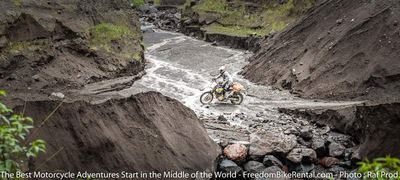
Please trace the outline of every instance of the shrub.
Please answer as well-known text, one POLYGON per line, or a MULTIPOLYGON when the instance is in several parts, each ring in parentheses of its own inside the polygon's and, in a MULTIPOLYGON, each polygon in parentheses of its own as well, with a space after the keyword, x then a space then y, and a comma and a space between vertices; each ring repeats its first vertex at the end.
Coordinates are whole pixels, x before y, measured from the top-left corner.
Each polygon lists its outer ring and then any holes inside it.
MULTIPOLYGON (((384 158, 378 158, 374 159, 371 163, 369 160, 365 160, 362 162, 358 163, 360 167, 359 166, 358 172, 361 173, 366 174, 369 172, 377 175, 379 175, 375 178, 364 176, 364 179, 375 179, 379 180, 388 179, 392 179, 385 176, 379 176, 388 173, 399 173, 400 175, 400 159, 388 156, 384 158)), ((393 178, 396 179, 400 179, 398 178, 393 178)))
MULTIPOLYGON (((21 170, 21 164, 25 162, 29 158, 33 157, 37 157, 40 152, 45 152, 45 141, 38 139, 31 142, 27 142, 27 136, 29 132, 33 127, 33 120, 28 117, 24 117, 23 115, 13 114, 11 109, 7 108, 5 105, 0 102, 0 172, 5 172, 14 173, 21 170)), ((0 96, 4 96, 6 91, 0 90, 0 96)))

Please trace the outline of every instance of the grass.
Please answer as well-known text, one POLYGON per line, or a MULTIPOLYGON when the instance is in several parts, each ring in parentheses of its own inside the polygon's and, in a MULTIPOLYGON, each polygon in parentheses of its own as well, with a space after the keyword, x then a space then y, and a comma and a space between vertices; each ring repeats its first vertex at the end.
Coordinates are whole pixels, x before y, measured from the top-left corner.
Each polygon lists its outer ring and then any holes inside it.
POLYGON ((22 4, 22 0, 13 0, 14 5, 20 7, 22 4))
POLYGON ((258 36, 262 36, 266 35, 267 31, 266 33, 265 29, 253 29, 245 27, 239 26, 224 26, 216 24, 214 24, 204 27, 205 30, 210 33, 216 33, 230 35, 235 36, 246 37, 252 35, 258 36))
POLYGON ((145 4, 145 1, 143 0, 131 0, 132 6, 135 8, 137 8, 145 4))
POLYGON ((5 52, 8 52, 12 54, 18 54, 23 52, 24 51, 33 51, 37 49, 38 49, 43 46, 40 42, 36 41, 21 41, 19 42, 9 42, 5 50, 5 52))
POLYGON ((102 23, 97 25, 96 25, 91 28, 90 29, 91 36, 90 40, 90 44, 94 46, 105 46, 112 42, 114 40, 118 40, 122 38, 134 38, 138 35, 133 31, 129 28, 130 27, 120 25, 116 25, 109 23, 102 23))
POLYGON ((32 43, 30 42, 22 41, 20 42, 10 42, 7 49, 10 53, 15 54, 21 53, 23 51, 30 48, 32 45, 32 43))
POLYGON ((265 4, 260 6, 259 10, 252 12, 247 11, 243 2, 239 0, 235 1, 236 5, 240 7, 233 8, 229 6, 226 0, 203 0, 201 3, 193 7, 193 10, 198 13, 201 17, 205 17, 211 13, 220 17, 217 24, 210 25, 204 28, 208 31, 238 36, 247 36, 250 34, 255 34, 261 36, 271 33, 283 31, 289 24, 293 22, 303 13, 314 5, 315 0, 305 0, 301 1, 289 0, 283 4, 265 4))
POLYGON ((222 13, 226 13, 228 10, 228 5, 226 0, 202 0, 201 3, 193 7, 194 10, 200 11, 211 12, 222 13))
POLYGON ((101 23, 90 28, 90 35, 91 33, 90 42, 90 48, 96 51, 100 49, 119 57, 127 59, 133 59, 137 61, 142 61, 141 55, 141 51, 130 50, 116 51, 112 44, 113 41, 120 41, 123 45, 127 45, 132 43, 136 41, 140 38, 138 32, 129 28, 129 27, 122 25, 117 25, 109 23, 101 23))

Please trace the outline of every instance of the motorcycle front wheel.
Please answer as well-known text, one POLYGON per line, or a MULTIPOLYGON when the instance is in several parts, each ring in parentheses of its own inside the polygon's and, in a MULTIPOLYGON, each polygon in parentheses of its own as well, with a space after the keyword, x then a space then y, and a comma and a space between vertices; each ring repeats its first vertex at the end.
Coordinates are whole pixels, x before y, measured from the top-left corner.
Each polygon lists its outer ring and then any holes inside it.
POLYGON ((243 101, 244 97, 243 97, 242 93, 238 92, 240 93, 236 93, 231 96, 233 97, 230 97, 231 101, 232 104, 236 105, 240 105, 243 101))
POLYGON ((212 92, 208 91, 210 92, 207 92, 203 93, 200 97, 200 102, 203 104, 209 104, 211 103, 213 99, 213 95, 212 92))

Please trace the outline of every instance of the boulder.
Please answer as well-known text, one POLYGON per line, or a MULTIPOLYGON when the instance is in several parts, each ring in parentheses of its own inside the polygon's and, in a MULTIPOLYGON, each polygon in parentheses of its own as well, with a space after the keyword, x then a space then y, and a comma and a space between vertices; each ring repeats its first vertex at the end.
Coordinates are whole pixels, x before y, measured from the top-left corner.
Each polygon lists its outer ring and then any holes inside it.
POLYGON ((245 159, 247 155, 247 147, 242 144, 232 144, 227 146, 226 146, 223 151, 223 154, 229 159, 238 162, 245 160, 245 159))
POLYGON ((304 128, 306 129, 301 129, 300 132, 300 137, 307 141, 312 139, 313 138, 313 134, 311 128, 304 128))
POLYGON ((244 164, 243 168, 244 166, 244 170, 245 170, 252 173, 257 173, 262 172, 266 167, 263 165, 264 164, 256 161, 251 161, 247 162, 246 164, 244 164))
POLYGON ((346 148, 342 145, 338 143, 334 142, 333 141, 330 145, 329 143, 329 155, 333 157, 339 157, 343 156, 346 148))
POLYGON ((301 164, 295 168, 295 171, 299 173, 308 173, 312 171, 313 169, 314 171, 315 165, 313 164, 301 164))
POLYGON ((308 148, 295 148, 288 154, 287 159, 291 161, 292 162, 297 164, 302 162, 309 163, 314 162, 317 158, 316 152, 312 149, 308 148))
POLYGON ((326 141, 324 139, 320 138, 314 138, 312 141, 311 148, 315 150, 316 152, 318 157, 322 157, 326 155, 328 152, 327 153, 326 141))
POLYGON ((338 161, 340 160, 334 157, 325 157, 323 158, 318 162, 323 166, 323 167, 328 168, 332 167, 334 165, 339 164, 340 161, 338 161))
POLYGON ((284 171, 278 167, 276 166, 273 166, 265 168, 262 172, 265 173, 275 173, 280 172, 282 175, 284 172, 284 171))
POLYGON ((256 158, 254 159, 260 158, 266 155, 266 154, 277 153, 287 153, 294 148, 297 144, 297 139, 295 135, 286 135, 281 132, 263 132, 261 133, 256 133, 250 134, 250 143, 249 154, 251 158, 256 158))
POLYGON ((242 168, 240 167, 234 162, 230 160, 226 159, 224 159, 219 165, 219 170, 222 172, 227 173, 231 172, 232 173, 238 173, 242 172, 242 168))
POLYGON ((269 167, 274 166, 278 166, 276 167, 282 168, 283 166, 282 162, 279 159, 272 155, 266 155, 263 160, 263 162, 264 166, 269 167))

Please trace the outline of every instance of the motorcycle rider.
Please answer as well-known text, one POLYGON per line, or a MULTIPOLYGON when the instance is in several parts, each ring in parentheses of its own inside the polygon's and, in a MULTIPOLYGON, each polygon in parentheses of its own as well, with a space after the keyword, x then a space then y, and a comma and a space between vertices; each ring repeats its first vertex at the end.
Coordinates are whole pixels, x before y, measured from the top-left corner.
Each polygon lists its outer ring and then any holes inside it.
POLYGON ((233 80, 232 76, 226 71, 226 67, 225 66, 221 66, 219 69, 219 75, 216 77, 212 79, 214 80, 218 79, 222 77, 223 81, 222 86, 223 84, 224 92, 225 90, 224 97, 227 98, 228 96, 228 92, 230 92, 230 87, 232 86, 233 80))

